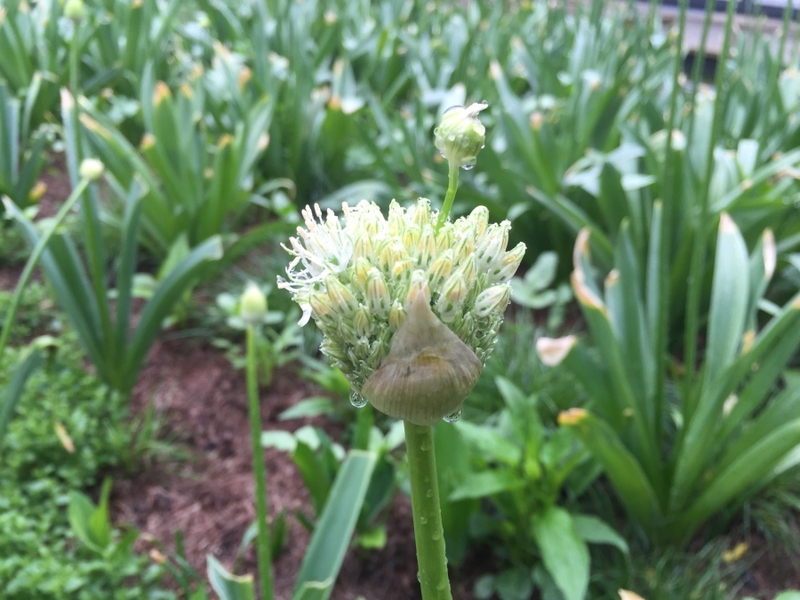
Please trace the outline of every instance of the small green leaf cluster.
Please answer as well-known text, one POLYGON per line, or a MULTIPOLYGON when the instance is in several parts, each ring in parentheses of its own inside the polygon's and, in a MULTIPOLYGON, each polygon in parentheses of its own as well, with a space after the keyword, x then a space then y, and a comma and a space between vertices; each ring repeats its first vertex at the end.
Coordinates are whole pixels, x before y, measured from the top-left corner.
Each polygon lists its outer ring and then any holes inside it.
MULTIPOLYGON (((100 552, 88 546, 68 515, 70 505, 76 501, 85 506, 91 501, 77 492, 99 485, 100 473, 122 466, 134 435, 125 419, 126 410, 119 397, 82 369, 82 357, 73 335, 67 334, 61 338, 60 348, 44 369, 32 374, 0 449, 3 465, 0 475, 0 588, 9 600, 63 598, 66 593, 72 598, 90 600, 108 597, 157 600, 175 598, 159 586, 164 569, 131 552, 132 531, 122 538, 104 521, 105 539, 116 551, 100 552)), ((16 363, 17 350, 7 350, 5 366, 0 373, 0 388, 6 385, 16 363)))
POLYGON ((525 394, 507 379, 499 378, 495 383, 505 406, 481 425, 460 421, 451 426, 438 425, 435 439, 441 491, 447 499, 443 506, 443 520, 449 556, 456 563, 463 561, 469 541, 490 547, 501 568, 498 574, 485 576, 477 583, 476 596, 487 599, 496 593, 504 600, 529 597, 534 588, 558 590, 568 600, 581 600, 588 590, 590 565, 587 543, 611 544, 627 555, 627 543, 613 528, 594 516, 574 513, 559 505, 564 491, 569 489, 572 495, 580 495, 600 472, 581 443, 566 428, 548 427, 539 415, 538 396, 525 394), (481 500, 488 501, 488 507, 481 507, 481 500))
MULTIPOLYGON (((385 545, 387 537, 385 525, 386 509, 397 491, 398 479, 396 462, 390 453, 403 443, 402 422, 395 422, 386 436, 373 423, 374 414, 370 406, 359 411, 354 430, 353 448, 377 452, 377 460, 356 525, 354 544, 366 549, 379 549, 385 545)), ((296 516, 302 525, 313 532, 315 524, 329 500, 329 494, 346 455, 341 445, 332 441, 321 429, 304 425, 293 433, 279 430, 265 431, 262 436, 262 445, 290 453, 309 492, 315 518, 297 510, 296 516)), ((305 417, 294 410, 287 418, 305 417)))

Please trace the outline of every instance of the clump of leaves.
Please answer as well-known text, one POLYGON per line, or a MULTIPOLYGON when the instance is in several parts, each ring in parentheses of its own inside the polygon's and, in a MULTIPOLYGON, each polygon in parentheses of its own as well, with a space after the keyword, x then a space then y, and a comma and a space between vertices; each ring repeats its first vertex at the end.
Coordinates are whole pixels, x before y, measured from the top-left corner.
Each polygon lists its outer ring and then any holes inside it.
MULTIPOLYGON (((0 447, 3 468, 0 472, 0 588, 7 600, 72 598, 90 600, 98 598, 143 599, 167 599, 176 596, 159 588, 164 569, 129 550, 107 555, 93 551, 76 539, 68 518, 68 504, 77 491, 90 489, 98 484, 101 473, 122 464, 133 440, 133 433, 125 421, 127 411, 120 398, 82 369, 83 356, 72 334, 61 337, 59 351, 50 356, 44 369, 32 375, 0 447)), ((7 350, 0 374, 0 388, 7 385, 22 350, 7 350)))

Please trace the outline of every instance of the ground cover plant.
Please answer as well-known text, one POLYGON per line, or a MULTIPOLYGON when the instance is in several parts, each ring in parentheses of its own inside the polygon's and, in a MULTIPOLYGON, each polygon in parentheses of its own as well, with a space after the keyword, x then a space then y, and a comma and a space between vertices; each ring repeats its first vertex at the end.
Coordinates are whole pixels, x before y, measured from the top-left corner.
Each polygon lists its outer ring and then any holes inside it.
MULTIPOLYGON (((662 28, 658 3, 426 2, 419 0, 194 1, 38 0, 0 6, 0 317, 0 590, 9 597, 254 598, 451 598, 578 600, 582 598, 791 598, 800 574, 778 575, 781 553, 797 554, 798 405, 798 282, 798 51, 790 34, 797 16, 787 7, 779 21, 738 35, 731 1, 713 65, 703 50, 686 60, 686 1, 680 1, 673 30, 662 28)), ((711 37, 711 3, 698 32, 703 42, 711 37)))

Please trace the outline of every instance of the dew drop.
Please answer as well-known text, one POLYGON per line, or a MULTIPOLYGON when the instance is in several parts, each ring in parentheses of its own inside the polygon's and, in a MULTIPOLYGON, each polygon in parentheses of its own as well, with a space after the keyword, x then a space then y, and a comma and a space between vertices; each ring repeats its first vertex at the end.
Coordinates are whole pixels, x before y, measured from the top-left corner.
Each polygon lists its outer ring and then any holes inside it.
POLYGON ((471 170, 475 165, 477 161, 478 160, 474 157, 462 165, 460 167, 464 170, 471 170))
POLYGON ((450 423, 454 423, 458 421, 461 417, 462 412, 460 409, 443 417, 444 421, 450 423))
POLYGON ((355 408, 363 408, 367 404, 367 400, 356 391, 351 391, 349 396, 350 402, 355 408))
POLYGON ((425 440, 420 443, 420 449, 423 451, 427 452, 427 451, 431 450, 431 445, 430 441, 426 440, 425 440))
POLYGON ((426 497, 430 498, 433 496, 433 492, 432 489, 428 489, 426 492, 426 497))
POLYGON ((423 516, 422 515, 419 519, 419 520, 422 525, 426 525, 428 521, 427 517, 423 516))
POLYGON ((439 532, 435 532, 431 534, 432 540, 436 541, 440 539, 441 536, 439 532))

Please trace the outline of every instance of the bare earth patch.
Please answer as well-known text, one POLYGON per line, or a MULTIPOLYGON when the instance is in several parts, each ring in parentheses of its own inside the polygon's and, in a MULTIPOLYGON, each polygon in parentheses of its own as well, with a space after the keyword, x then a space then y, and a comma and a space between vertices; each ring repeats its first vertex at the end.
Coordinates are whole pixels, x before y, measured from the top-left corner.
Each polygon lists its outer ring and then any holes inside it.
MULTIPOLYGON (((245 531, 255 518, 247 401, 243 372, 237 372, 220 352, 194 341, 179 340, 155 344, 135 390, 131 406, 133 414, 142 414, 150 401, 166 418, 175 436, 192 451, 192 461, 158 465, 132 478, 115 482, 112 507, 115 523, 127 522, 171 547, 176 529, 183 530, 188 561, 204 575, 207 554, 212 554, 230 569, 245 531)), ((332 596, 333 600, 354 600, 362 595, 369 600, 412 600, 419 597, 410 503, 406 497, 398 494, 389 517, 387 547, 359 556, 355 548, 349 551, 332 596)), ((271 518, 285 508, 289 517, 289 534, 285 552, 274 564, 276 598, 289 598, 310 535, 293 517, 294 510, 301 509, 312 515, 306 490, 289 456, 273 449, 265 450, 271 518)), ((309 384, 290 370, 280 370, 271 388, 261 391, 263 429, 296 430, 303 421, 281 422, 276 419, 282 411, 313 392, 309 384)), ((250 549, 240 572, 255 573, 254 553, 250 549)), ((306 421, 321 426, 324 420, 306 421)))

